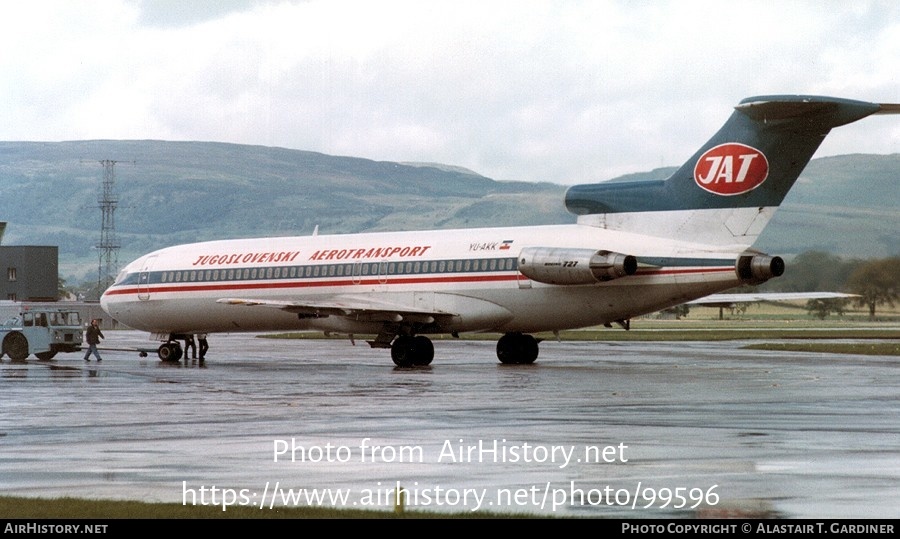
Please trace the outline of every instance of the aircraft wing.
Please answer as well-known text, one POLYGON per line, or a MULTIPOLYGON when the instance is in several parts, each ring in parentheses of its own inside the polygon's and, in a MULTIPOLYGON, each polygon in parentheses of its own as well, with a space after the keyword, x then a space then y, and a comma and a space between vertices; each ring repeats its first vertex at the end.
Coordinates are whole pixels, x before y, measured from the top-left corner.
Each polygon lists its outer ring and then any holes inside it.
POLYGON ((833 299, 859 297, 859 295, 834 292, 796 292, 792 293, 746 293, 724 294, 714 294, 688 302, 689 305, 731 305, 737 303, 746 303, 766 301, 782 301, 818 299, 833 299))
POLYGON ((341 316, 363 321, 384 322, 407 322, 430 323, 441 317, 453 317, 454 313, 432 310, 412 308, 408 306, 373 300, 369 298, 349 297, 337 297, 330 300, 304 301, 286 301, 259 299, 229 298, 218 299, 217 303, 233 305, 256 306, 275 308, 311 318, 321 318, 329 316, 341 316))

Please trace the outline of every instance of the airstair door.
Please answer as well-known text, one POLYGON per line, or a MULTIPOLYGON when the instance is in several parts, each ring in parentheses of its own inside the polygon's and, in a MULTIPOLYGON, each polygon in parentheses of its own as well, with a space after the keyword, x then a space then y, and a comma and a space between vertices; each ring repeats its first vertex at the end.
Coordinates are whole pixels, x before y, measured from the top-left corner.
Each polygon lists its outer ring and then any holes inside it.
POLYGON ((157 256, 158 255, 151 255, 146 258, 139 273, 138 280, 138 296, 139 300, 145 301, 150 299, 150 280, 151 270, 157 256))

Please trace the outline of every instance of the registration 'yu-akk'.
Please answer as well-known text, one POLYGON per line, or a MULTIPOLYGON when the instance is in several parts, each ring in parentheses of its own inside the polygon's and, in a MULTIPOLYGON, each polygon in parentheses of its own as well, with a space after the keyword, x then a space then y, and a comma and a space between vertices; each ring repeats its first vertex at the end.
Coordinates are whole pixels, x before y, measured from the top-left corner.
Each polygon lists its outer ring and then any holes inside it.
POLYGON ((197 333, 315 330, 348 335, 370 335, 369 345, 388 349, 398 366, 430 365, 435 353, 428 335, 473 332, 500 332, 496 355, 502 363, 533 363, 538 355, 538 342, 533 333, 614 324, 628 328, 633 317, 678 305, 747 283, 760 283, 784 273, 784 260, 752 249, 755 241, 830 130, 877 113, 900 113, 900 106, 818 96, 775 95, 741 100, 723 127, 666 181, 608 182, 570 187, 565 197, 566 208, 578 216, 576 224, 289 237, 225 240, 179 245, 154 251, 127 265, 101 299, 103 310, 122 324, 153 333, 162 343, 157 350, 161 360, 179 360, 182 354, 178 340, 197 333))

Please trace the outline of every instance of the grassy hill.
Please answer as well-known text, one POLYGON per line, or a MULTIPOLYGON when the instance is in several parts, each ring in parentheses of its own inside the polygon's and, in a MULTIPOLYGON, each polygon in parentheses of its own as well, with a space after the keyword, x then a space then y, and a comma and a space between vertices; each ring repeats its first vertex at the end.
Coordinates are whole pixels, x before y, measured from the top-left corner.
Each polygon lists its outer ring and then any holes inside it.
POLYGON ((761 249, 784 254, 795 254, 810 250, 822 251, 854 258, 880 258, 900 254, 900 205, 900 154, 884 155, 857 154, 812 160, 795 186, 789 193, 783 205, 761 237, 758 245, 761 249))
MULTIPOLYGON (((0 142, 0 221, 8 221, 4 245, 59 245, 61 276, 74 283, 93 278, 98 263, 101 215, 99 204, 103 172, 100 160, 115 160, 117 209, 114 218, 120 265, 152 249, 183 242, 223 238, 310 234, 317 225, 321 233, 568 223, 576 221, 562 206, 566 186, 545 183, 499 182, 451 165, 383 162, 279 148, 204 142, 147 141, 0 142)), ((812 249, 858 258, 879 258, 900 252, 900 213, 896 206, 900 173, 899 155, 854 155, 819 159, 812 161, 759 243, 761 249, 788 256, 812 249)), ((667 176, 671 169, 662 169, 638 176, 649 177, 667 176)))

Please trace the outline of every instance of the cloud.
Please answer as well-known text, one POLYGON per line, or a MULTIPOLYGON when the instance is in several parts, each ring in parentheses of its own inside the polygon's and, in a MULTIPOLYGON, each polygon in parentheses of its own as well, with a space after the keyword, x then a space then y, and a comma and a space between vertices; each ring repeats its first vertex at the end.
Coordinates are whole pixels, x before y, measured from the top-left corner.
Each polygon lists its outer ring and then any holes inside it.
MULTIPOLYGON (((440 162, 462 166, 500 180, 547 181, 566 184, 599 181, 624 173, 680 164, 722 124, 740 98, 762 93, 817 93, 865 100, 900 102, 900 85, 893 65, 900 54, 900 3, 883 1, 822 4, 818 2, 763 2, 491 1, 426 1, 191 2, 104 0, 90 3, 42 2, 16 3, 0 25, 0 74, 4 119, 0 134, 4 140, 138 139, 203 140, 267 145, 384 160, 440 162)), ((837 129, 816 154, 895 153, 900 147, 900 129, 895 122, 872 120, 864 127, 837 129)))
POLYGON ((232 14, 241 13, 251 10, 261 2, 242 0, 134 0, 128 3, 137 8, 138 17, 136 22, 142 26, 162 28, 181 28, 193 26, 200 23, 216 20, 232 14))

